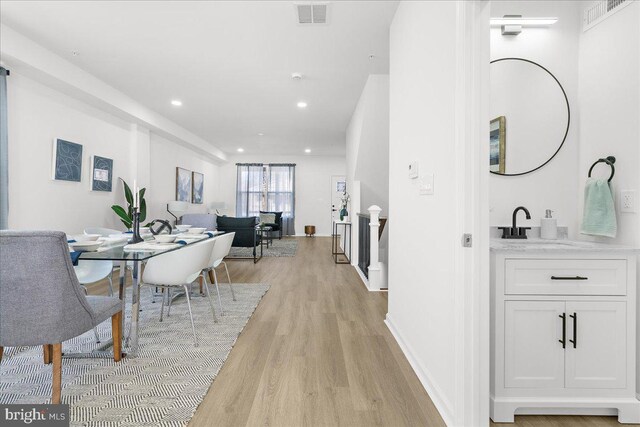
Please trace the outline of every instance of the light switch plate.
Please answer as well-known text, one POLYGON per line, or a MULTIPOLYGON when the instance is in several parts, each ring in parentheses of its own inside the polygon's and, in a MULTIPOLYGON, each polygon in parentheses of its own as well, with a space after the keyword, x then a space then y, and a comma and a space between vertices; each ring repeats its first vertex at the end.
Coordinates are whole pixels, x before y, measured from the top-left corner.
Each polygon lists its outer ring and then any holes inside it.
POLYGON ((432 174, 428 174, 423 177, 420 187, 420 195, 433 195, 434 193, 434 175, 432 174))
POLYGON ((419 174, 419 171, 418 162, 416 161, 409 164, 409 178, 412 179, 418 178, 419 174))
POLYGON ((620 212, 628 213, 632 213, 636 212, 636 194, 635 190, 620 190, 620 212))

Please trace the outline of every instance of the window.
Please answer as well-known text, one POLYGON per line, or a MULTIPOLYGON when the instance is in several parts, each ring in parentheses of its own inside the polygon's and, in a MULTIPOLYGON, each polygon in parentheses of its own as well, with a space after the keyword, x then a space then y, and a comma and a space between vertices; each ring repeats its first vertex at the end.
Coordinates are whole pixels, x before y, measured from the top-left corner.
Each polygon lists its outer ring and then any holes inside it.
POLYGON ((238 164, 237 175, 236 213, 237 217, 258 216, 263 204, 264 195, 265 169, 263 165, 259 164, 238 164))
POLYGON ((259 216, 259 211, 283 212, 283 235, 295 234, 294 228, 295 206, 295 164, 237 164, 236 214, 238 217, 259 216))
POLYGON ((289 165, 270 165, 269 170, 269 176, 266 201, 266 211, 277 212, 283 212, 283 218, 292 218, 294 215, 294 207, 295 203, 294 192, 294 188, 295 166, 289 165))

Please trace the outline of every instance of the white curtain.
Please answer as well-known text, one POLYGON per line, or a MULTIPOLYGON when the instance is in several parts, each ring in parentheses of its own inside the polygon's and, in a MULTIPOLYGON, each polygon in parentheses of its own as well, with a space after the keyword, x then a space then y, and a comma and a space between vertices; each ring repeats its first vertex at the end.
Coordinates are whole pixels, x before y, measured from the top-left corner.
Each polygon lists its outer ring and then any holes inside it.
POLYGON ((263 198, 264 174, 264 168, 262 164, 237 164, 237 181, 236 204, 236 217, 242 217, 259 216, 259 213, 263 198))
POLYGON ((269 176, 267 190, 267 211, 274 212, 283 212, 283 235, 295 235, 295 164, 269 164, 269 176))

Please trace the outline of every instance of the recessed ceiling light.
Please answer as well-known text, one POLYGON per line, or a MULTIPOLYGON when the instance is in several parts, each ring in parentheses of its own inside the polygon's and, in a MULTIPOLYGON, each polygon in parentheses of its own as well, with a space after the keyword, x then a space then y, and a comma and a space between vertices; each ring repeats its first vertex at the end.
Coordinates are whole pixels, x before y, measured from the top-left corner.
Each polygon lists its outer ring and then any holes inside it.
POLYGON ((237 151, 240 152, 244 152, 244 149, 242 148, 238 148, 237 151))
POLYGON ((171 103, 174 106, 182 106, 182 101, 175 99, 176 100, 172 100, 171 103))
POLYGON ((258 136, 264 136, 264 133, 260 132, 259 134, 258 132, 258 136))
POLYGON ((297 107, 302 109, 307 107, 307 103, 303 101, 301 101, 297 103, 297 107))
POLYGON ((304 149, 305 153, 310 153, 311 151, 311 149, 305 149, 305 151, 304 149))
POLYGON ((293 80, 298 81, 302 80, 303 76, 302 73, 297 72, 293 72, 291 76, 293 80))
POLYGON ((373 60, 377 57, 373 54, 370 54, 368 57, 369 60, 373 60))

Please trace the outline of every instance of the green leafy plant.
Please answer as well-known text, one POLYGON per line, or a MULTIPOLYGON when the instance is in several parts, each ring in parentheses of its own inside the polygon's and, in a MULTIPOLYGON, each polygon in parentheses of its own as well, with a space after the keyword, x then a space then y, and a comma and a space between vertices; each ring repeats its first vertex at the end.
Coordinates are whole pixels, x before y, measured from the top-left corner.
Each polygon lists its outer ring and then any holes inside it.
MULTIPOLYGON (((133 219, 133 210, 134 198, 131 190, 127 183, 123 179, 124 192, 127 205, 126 210, 123 206, 115 205, 111 206, 112 210, 117 214, 121 221, 128 229, 132 229, 133 219)), ((140 212, 139 221, 142 223, 146 218, 146 203, 144 196, 146 188, 141 188, 138 193, 138 197, 140 205, 140 212)))

